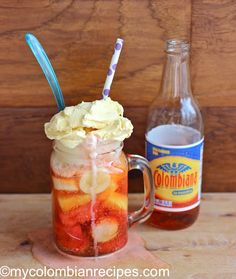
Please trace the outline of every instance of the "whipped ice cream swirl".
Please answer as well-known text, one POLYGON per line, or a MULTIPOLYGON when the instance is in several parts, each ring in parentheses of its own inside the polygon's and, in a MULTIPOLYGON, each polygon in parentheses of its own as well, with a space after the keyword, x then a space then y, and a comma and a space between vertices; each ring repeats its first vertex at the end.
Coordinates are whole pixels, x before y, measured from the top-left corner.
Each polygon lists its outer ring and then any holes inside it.
POLYGON ((122 106, 118 102, 114 101, 109 97, 105 99, 98 100, 91 102, 83 102, 75 106, 71 106, 67 107, 62 111, 54 115, 48 123, 45 123, 45 133, 49 139, 58 141, 68 148, 74 148, 83 142, 90 133, 103 140, 109 140, 122 141, 130 136, 133 130, 133 126, 130 120, 123 116, 124 111, 122 106))

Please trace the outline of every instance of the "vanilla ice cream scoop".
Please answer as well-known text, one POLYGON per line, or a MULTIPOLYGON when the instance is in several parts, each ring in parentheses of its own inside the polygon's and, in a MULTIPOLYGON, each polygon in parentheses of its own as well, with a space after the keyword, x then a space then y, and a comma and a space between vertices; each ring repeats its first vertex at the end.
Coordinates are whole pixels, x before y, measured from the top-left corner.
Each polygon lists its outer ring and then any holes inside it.
POLYGON ((110 97, 107 98, 90 102, 83 102, 75 106, 66 107, 64 110, 54 115, 48 123, 45 123, 45 132, 48 138, 52 140, 58 140, 64 145, 69 148, 74 148, 82 142, 91 133, 97 136, 98 138, 106 140, 113 140, 122 141, 130 136, 133 130, 133 126, 130 120, 124 117, 123 116, 124 109, 117 101, 112 101, 110 97))

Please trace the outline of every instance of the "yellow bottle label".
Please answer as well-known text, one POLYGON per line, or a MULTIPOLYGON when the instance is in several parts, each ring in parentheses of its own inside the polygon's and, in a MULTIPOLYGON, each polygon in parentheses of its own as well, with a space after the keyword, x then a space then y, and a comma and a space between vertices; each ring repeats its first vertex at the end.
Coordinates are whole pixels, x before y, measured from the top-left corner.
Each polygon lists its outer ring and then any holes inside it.
POLYGON ((164 211, 175 212, 185 211, 193 208, 199 205, 201 192, 202 165, 203 143, 203 139, 191 145, 179 146, 175 146, 155 145, 147 141, 146 142, 146 154, 151 166, 155 187, 155 209, 164 211))

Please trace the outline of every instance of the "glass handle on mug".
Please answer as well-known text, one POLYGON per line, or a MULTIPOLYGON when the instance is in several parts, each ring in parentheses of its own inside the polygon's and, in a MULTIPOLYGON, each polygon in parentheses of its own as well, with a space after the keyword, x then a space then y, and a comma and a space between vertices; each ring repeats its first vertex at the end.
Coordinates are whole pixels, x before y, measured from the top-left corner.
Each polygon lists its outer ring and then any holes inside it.
POLYGON ((144 201, 142 207, 138 210, 131 213, 129 213, 128 219, 129 223, 129 227, 136 223, 141 223, 146 221, 152 213, 154 205, 154 186, 152 174, 151 169, 148 162, 144 157, 137 155, 130 155, 130 153, 127 157, 129 170, 137 169, 142 171, 143 175, 144 187, 144 201))

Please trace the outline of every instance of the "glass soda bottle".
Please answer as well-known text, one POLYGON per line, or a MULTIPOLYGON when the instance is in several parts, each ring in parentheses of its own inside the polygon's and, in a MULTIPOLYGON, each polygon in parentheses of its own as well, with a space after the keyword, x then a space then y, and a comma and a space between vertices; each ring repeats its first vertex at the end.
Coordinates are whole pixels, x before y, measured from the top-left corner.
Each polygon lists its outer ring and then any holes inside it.
POLYGON ((152 170, 155 187, 155 209, 148 222, 149 224, 162 229, 173 230, 182 229, 187 227, 194 223, 197 218, 199 211, 201 192, 202 170, 203 146, 204 139, 203 134, 203 123, 201 114, 198 106, 192 97, 189 68, 189 43, 185 41, 175 39, 167 40, 166 52, 167 56, 166 64, 163 73, 160 92, 150 107, 146 135, 146 156, 150 163, 152 170))

